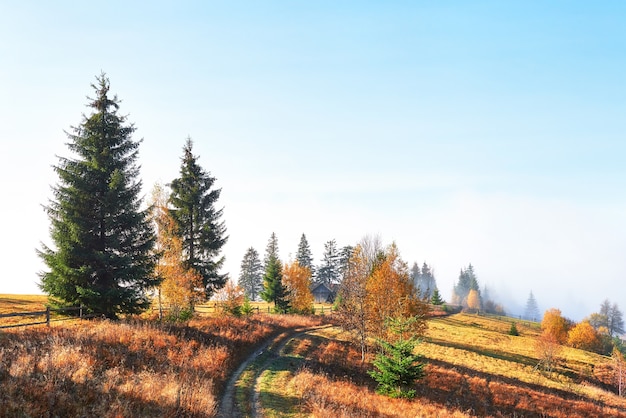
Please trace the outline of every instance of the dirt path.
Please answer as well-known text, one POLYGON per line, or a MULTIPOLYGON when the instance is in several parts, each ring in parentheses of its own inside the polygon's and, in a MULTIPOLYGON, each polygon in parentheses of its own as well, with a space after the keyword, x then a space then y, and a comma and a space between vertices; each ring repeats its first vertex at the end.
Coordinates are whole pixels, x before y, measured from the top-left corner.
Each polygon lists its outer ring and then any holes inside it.
POLYGON ((310 331, 328 327, 328 325, 288 330, 265 342, 258 348, 249 357, 245 359, 229 379, 218 409, 217 417, 224 418, 243 418, 242 410, 248 409, 236 404, 236 386, 243 372, 259 357, 264 354, 268 354, 268 356, 263 362, 255 373, 253 385, 253 391, 251 398, 251 417, 260 417, 260 377, 264 370, 279 356, 281 351, 290 340, 310 331))

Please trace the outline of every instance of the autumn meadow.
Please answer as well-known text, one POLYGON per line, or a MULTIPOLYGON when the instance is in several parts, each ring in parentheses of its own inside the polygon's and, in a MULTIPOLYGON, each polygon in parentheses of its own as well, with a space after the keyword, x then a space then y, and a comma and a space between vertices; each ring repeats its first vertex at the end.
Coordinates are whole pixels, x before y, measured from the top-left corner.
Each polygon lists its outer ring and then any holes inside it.
MULTIPOLYGON (((151 318, 131 318, 119 321, 101 320, 61 321, 49 327, 39 325, 3 330, 0 334, 0 417, 24 416, 181 417, 216 417, 221 396, 232 371, 263 342, 286 331, 326 325, 313 331, 295 334, 277 353, 265 359, 259 374, 259 403, 263 416, 322 417, 414 417, 517 416, 588 417, 626 416, 626 401, 615 394, 611 358, 564 346, 552 372, 543 371, 535 346, 540 334, 538 323, 518 322, 519 336, 509 336, 510 319, 464 313, 433 317, 427 320, 428 329, 416 351, 422 354, 426 365, 426 377, 415 384, 417 395, 413 400, 393 399, 377 394, 375 382, 367 375, 376 349, 370 346, 364 363, 351 335, 341 329, 334 315, 296 316, 263 313, 240 317, 225 315, 202 315, 186 322, 170 323, 151 318)), ((238 402, 249 405, 244 372, 239 382, 238 402)), ((243 407, 243 415, 252 415, 252 407, 243 407)), ((5 313, 7 295, 0 298, 5 313)))

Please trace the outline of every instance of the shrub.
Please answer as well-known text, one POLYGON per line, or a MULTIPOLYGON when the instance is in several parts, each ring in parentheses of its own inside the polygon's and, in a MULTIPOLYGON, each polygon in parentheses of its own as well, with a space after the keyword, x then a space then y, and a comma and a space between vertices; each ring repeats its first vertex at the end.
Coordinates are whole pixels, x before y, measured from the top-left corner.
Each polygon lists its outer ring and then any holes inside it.
POLYGON ((240 310, 242 315, 249 316, 253 314, 254 306, 253 308, 250 302, 250 299, 246 296, 240 310))
POLYGON ((514 336, 519 336, 519 333, 517 329, 516 324, 517 323, 513 322, 512 321, 511 326, 509 331, 509 335, 514 336))

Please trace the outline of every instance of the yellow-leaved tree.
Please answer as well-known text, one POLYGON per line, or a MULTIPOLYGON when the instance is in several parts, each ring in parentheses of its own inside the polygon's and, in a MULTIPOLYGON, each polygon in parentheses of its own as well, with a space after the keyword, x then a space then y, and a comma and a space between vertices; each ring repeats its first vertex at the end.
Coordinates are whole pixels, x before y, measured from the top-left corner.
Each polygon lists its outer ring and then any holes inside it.
POLYGON ((568 333, 568 345, 577 348, 598 353, 602 351, 602 344, 601 339, 598 333, 588 321, 582 321, 573 327, 568 333))
POLYGON ((417 317, 421 319, 413 322, 411 328, 405 331, 413 335, 422 335, 426 327, 424 318, 428 312, 428 305, 420 299, 410 277, 408 266, 400 257, 398 249, 395 243, 388 247, 374 266, 366 284, 366 307, 368 327, 371 335, 381 339, 392 340, 399 338, 407 338, 407 335, 397 335, 389 332, 388 325, 388 320, 392 318, 399 319, 404 318, 417 317))
POLYGON ((567 319, 563 317, 560 310, 552 307, 545 312, 541 323, 541 327, 544 333, 551 336, 558 344, 565 344, 567 341, 569 328, 569 324, 567 319))
POLYGON ((467 304, 468 308, 474 311, 479 311, 481 306, 481 303, 480 296, 477 290, 473 289, 471 289, 468 294, 467 299, 467 304))
POLYGON ((348 261, 339 293, 337 297, 337 313, 343 328, 349 331, 354 337, 361 350, 361 361, 364 362, 367 349, 368 328, 367 326, 366 295, 366 287, 370 271, 367 258, 363 252, 361 245, 357 245, 354 249, 348 261))
POLYGON ((298 313, 312 313, 314 298, 311 292, 311 280, 312 276, 311 271, 308 267, 302 267, 297 260, 285 265, 283 269, 283 275, 282 282, 287 291, 287 298, 293 312, 298 313))
POLYGON ((202 278, 197 272, 184 266, 182 256, 182 243, 177 234, 176 224, 167 205, 168 197, 166 192, 162 186, 157 184, 153 189, 152 204, 152 218, 156 226, 157 236, 156 248, 158 259, 156 266, 156 275, 162 280, 158 290, 160 306, 162 301, 169 306, 171 316, 175 319, 179 318, 184 308, 189 308, 189 312, 192 313, 195 302, 201 298, 202 278))
POLYGON ((245 298, 245 293, 242 287, 235 284, 232 280, 228 280, 223 288, 216 292, 213 299, 218 303, 222 314, 238 316, 242 315, 242 308, 245 298))

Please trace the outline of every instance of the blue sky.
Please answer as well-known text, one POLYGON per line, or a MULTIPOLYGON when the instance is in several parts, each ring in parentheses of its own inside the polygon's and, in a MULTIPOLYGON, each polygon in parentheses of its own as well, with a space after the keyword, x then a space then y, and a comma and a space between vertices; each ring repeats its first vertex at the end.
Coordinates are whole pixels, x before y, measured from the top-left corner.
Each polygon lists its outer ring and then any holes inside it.
POLYGON ((230 241, 225 248, 226 270, 236 279, 245 249, 251 245, 262 253, 270 234, 276 231, 283 260, 295 253, 300 235, 305 232, 318 262, 326 240, 336 239, 340 246, 354 243, 366 234, 380 234, 385 242, 396 241, 405 260, 431 263, 444 297, 448 297, 461 268, 472 262, 480 280, 515 312, 532 289, 542 309, 557 307, 576 320, 596 310, 607 296, 626 310, 623 281, 626 277, 626 171, 624 167, 626 120, 626 27, 626 5, 621 2, 329 2, 116 2, 101 5, 74 2, 36 2, 0 3, 0 120, 3 239, 0 244, 4 264, 0 293, 36 293, 37 272, 44 268, 34 253, 40 241, 48 242, 48 222, 41 207, 49 197, 57 155, 68 156, 64 131, 80 123, 95 75, 105 70, 122 102, 121 109, 137 127, 136 138, 144 138, 139 154, 146 196, 156 181, 169 182, 177 175, 185 137, 192 136, 201 164, 218 179, 230 241))

